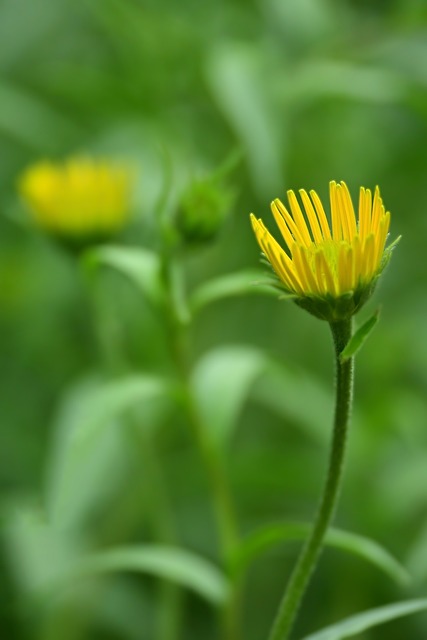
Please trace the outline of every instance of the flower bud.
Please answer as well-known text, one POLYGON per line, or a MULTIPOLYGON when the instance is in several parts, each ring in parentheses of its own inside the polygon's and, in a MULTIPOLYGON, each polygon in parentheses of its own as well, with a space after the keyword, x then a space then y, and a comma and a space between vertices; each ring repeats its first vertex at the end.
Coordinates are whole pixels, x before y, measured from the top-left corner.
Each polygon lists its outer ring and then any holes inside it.
POLYGON ((176 227, 184 241, 189 244, 202 244, 212 241, 220 231, 234 200, 234 195, 228 188, 214 180, 205 179, 191 183, 182 196, 175 219, 176 227))

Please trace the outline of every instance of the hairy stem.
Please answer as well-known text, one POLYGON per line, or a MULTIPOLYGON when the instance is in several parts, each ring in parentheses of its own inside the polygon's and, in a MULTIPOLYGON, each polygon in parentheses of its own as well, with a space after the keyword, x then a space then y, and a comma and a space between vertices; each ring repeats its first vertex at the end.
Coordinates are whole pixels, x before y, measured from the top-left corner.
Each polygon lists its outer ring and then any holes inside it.
POLYGON ((350 413, 352 401, 353 379, 353 358, 341 362, 340 355, 350 338, 352 331, 352 321, 349 319, 330 324, 335 348, 336 362, 336 398, 334 426, 327 476, 316 517, 310 535, 301 552, 289 581, 270 634, 269 640, 286 640, 291 632, 297 613, 319 558, 323 545, 324 538, 334 514, 340 490, 350 413))

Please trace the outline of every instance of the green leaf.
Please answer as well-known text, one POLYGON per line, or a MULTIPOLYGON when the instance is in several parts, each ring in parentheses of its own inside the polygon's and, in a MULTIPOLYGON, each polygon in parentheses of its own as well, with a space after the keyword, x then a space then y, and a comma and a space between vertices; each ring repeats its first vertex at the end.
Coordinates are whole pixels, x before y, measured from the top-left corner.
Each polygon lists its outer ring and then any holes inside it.
POLYGON ((415 541, 411 547, 408 554, 406 564, 417 582, 421 583, 425 581, 427 577, 427 521, 423 526, 419 527, 415 541))
POLYGON ((353 616, 313 634, 305 637, 301 640, 342 640, 356 635, 371 628, 401 617, 427 610, 427 599, 419 599, 395 603, 394 604, 369 610, 353 616))
POLYGON ((168 579, 192 590, 213 604, 220 605, 225 601, 228 595, 229 585, 225 576, 214 564, 191 552, 177 548, 153 544, 117 548, 92 554, 87 557, 78 564, 75 569, 76 575, 82 575, 122 571, 137 571, 168 579))
POLYGON ((83 259, 85 266, 90 269, 97 268, 101 266, 108 266, 118 271, 128 278, 151 303, 158 304, 163 298, 163 288, 161 280, 161 269, 160 260, 157 254, 146 249, 114 246, 102 246, 90 250, 85 253, 83 259))
POLYGON ((254 182, 258 192, 264 196, 269 193, 275 193, 283 181, 283 172, 286 143, 283 133, 285 118, 283 109, 279 116, 271 87, 266 80, 265 67, 266 61, 260 58, 259 50, 255 46, 232 43, 213 47, 207 56, 206 77, 214 97, 245 151, 254 182))
POLYGON ((88 380, 74 388, 66 397, 61 407, 54 426, 54 444, 48 469, 48 506, 50 517, 55 521, 70 523, 91 508, 92 503, 107 492, 110 485, 121 471, 123 452, 117 426, 119 418, 130 409, 138 409, 141 416, 141 426, 146 429, 150 428, 154 418, 155 401, 163 400, 172 395, 173 389, 167 381, 153 376, 133 375, 110 381, 88 380))
POLYGON ((216 182, 219 183, 230 175, 242 162, 243 158, 243 151, 241 147, 237 146, 230 151, 222 163, 213 171, 211 175, 211 179, 216 182))
POLYGON ((320 382, 302 370, 286 367, 282 364, 273 362, 266 372, 257 382, 252 391, 253 399, 275 412, 286 421, 295 421, 297 426, 303 429, 308 436, 317 442, 326 443, 329 437, 329 423, 332 419, 333 407, 333 402, 330 392, 322 386, 320 382), (305 401, 310 397, 310 402, 305 401))
POLYGON ((97 437, 99 431, 110 420, 134 406, 143 404, 150 400, 172 393, 172 388, 169 382, 162 378, 149 375, 130 375, 114 380, 88 382, 88 384, 78 388, 76 396, 71 395, 62 414, 63 423, 61 429, 67 433, 68 443, 74 446, 79 446, 89 439, 97 437))
POLYGON ((79 542, 67 533, 52 526, 38 506, 27 500, 21 499, 8 507, 5 513, 7 522, 2 532, 2 545, 5 545, 10 570, 20 590, 31 595, 41 596, 48 593, 61 579, 65 572, 69 572, 81 554, 79 542))
POLYGON ((238 346, 221 347, 209 352, 201 358, 194 368, 191 379, 191 384, 200 417, 216 443, 221 446, 225 446, 229 441, 238 416, 248 395, 249 390, 256 379, 265 369, 268 363, 266 355, 254 348, 238 346))
MULTIPOLYGON (((341 549, 360 556, 380 569, 401 585, 407 585, 410 580, 410 576, 404 567, 386 550, 376 542, 367 537, 333 528, 326 534, 325 545, 341 549)), ((311 525, 297 522, 268 525, 254 532, 243 541, 234 559, 234 569, 239 573, 243 572, 253 560, 275 546, 284 542, 306 539, 310 531, 311 525)))
POLYGON ((79 127, 65 116, 60 109, 56 110, 54 106, 47 101, 40 98, 37 91, 33 92, 27 88, 21 87, 3 79, 0 83, 0 103, 2 107, 0 111, 0 132, 17 141, 38 154, 56 154, 69 144, 74 142, 82 133, 79 127), (46 135, 46 131, 50 131, 50 135, 46 135))
POLYGON ((377 310, 354 334, 340 355, 341 364, 356 355, 375 326, 377 324, 379 316, 379 310, 377 310))
POLYGON ((218 300, 229 297, 251 294, 263 294, 277 297, 277 293, 272 287, 265 284, 266 277, 264 272, 253 270, 244 270, 215 278, 203 284, 197 288, 191 297, 190 302, 191 309, 196 312, 202 308, 218 300))

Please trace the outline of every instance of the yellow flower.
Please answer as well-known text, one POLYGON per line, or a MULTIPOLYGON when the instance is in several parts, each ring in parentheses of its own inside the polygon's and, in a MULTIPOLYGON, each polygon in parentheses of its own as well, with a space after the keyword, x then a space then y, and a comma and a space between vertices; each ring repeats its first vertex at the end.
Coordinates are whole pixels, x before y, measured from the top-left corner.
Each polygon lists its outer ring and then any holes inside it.
POLYGON ((60 164, 47 161, 40 162, 28 168, 19 181, 19 191, 28 204, 37 225, 52 234, 70 238, 95 237, 107 237, 122 228, 129 218, 131 207, 131 190, 134 179, 134 172, 127 166, 104 161, 85 158, 72 158, 60 164))
POLYGON ((351 316, 358 310, 371 294, 378 277, 389 259, 391 247, 385 249, 391 215, 385 209, 377 186, 373 196, 370 190, 361 187, 357 221, 348 187, 344 182, 337 184, 333 180, 330 184, 331 226, 329 223, 320 199, 315 191, 299 191, 305 215, 293 190, 287 191, 290 213, 279 199, 275 199, 270 205, 277 224, 287 246, 287 253, 276 241, 260 219, 251 214, 252 225, 259 244, 286 292, 295 298, 296 302, 317 316, 332 321, 351 316))

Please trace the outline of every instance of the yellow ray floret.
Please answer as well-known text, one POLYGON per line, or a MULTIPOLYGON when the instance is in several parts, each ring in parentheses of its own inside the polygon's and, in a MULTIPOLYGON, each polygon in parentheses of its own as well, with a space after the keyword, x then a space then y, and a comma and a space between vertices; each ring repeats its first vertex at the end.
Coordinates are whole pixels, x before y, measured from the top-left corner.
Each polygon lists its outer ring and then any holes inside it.
POLYGON ((309 194, 304 190, 299 191, 302 207, 293 191, 287 191, 290 212, 278 198, 271 203, 272 212, 285 243, 286 250, 279 245, 260 219, 251 214, 251 221, 258 243, 287 291, 299 297, 320 297, 331 296, 335 298, 367 286, 371 283, 380 271, 390 222, 390 215, 385 209, 377 186, 373 195, 369 189, 360 188, 358 215, 357 220, 349 191, 346 184, 332 181, 330 185, 330 224, 318 195, 312 190, 309 194))
POLYGON ((108 234, 116 231, 124 225, 130 214, 131 205, 130 201, 135 172, 128 166, 106 161, 83 158, 73 158, 61 164, 47 161, 40 162, 30 167, 23 175, 19 183, 19 191, 28 204, 36 222, 39 226, 50 232, 66 235, 108 234))

